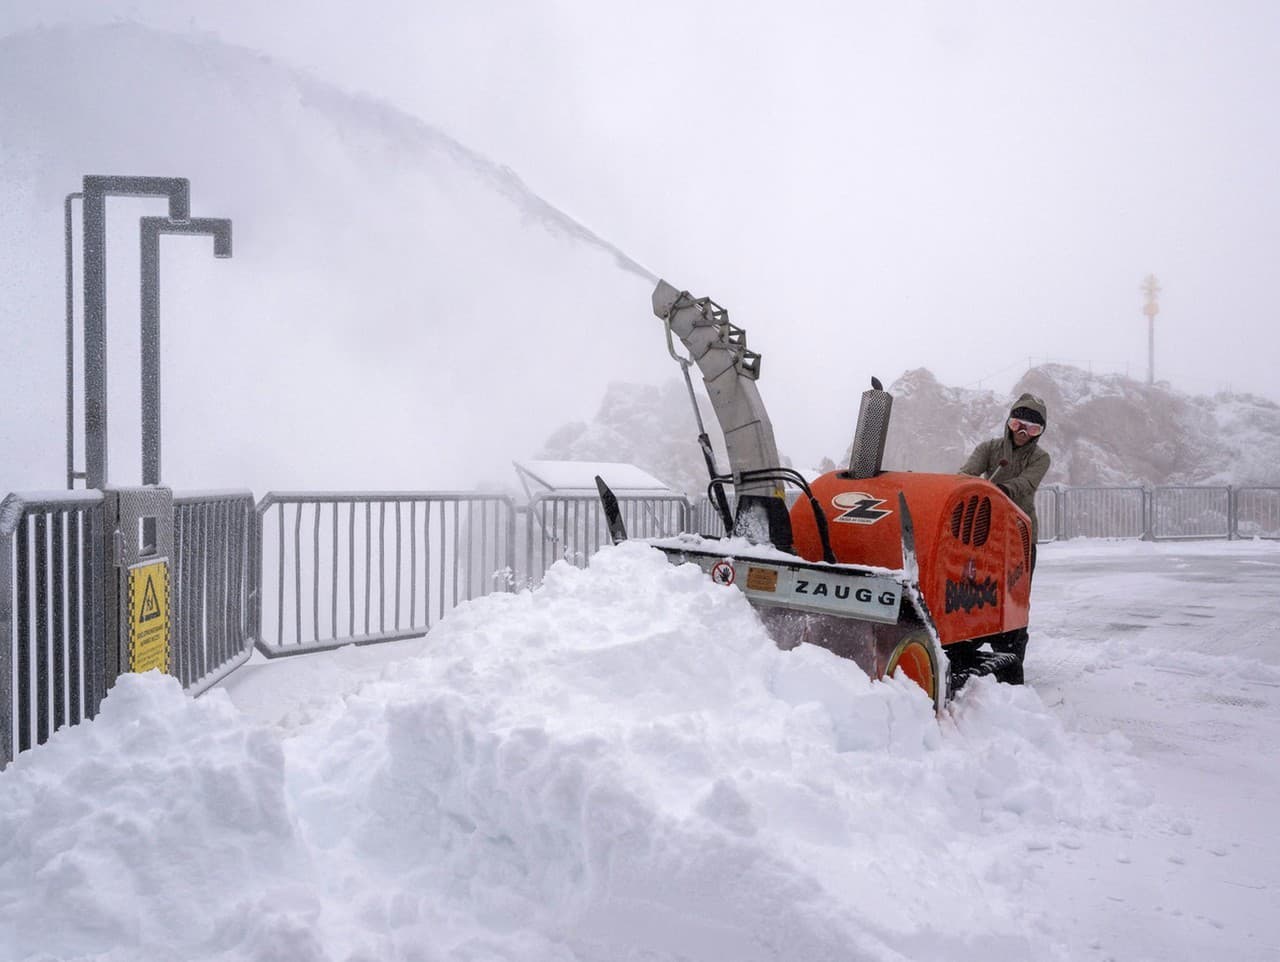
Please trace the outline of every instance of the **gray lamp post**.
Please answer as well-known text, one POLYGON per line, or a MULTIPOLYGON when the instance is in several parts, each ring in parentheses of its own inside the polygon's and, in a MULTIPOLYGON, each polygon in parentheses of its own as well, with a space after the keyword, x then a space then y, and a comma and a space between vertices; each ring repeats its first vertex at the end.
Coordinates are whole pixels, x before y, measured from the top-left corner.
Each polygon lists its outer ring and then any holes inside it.
POLYGON ((105 201, 107 196, 164 197, 169 200, 169 221, 186 222, 190 215, 189 181, 181 178, 85 175, 83 183, 84 367, 85 389, 84 417, 85 431, 85 475, 87 488, 102 488, 107 480, 107 436, 105 232, 105 201))
POLYGON ((84 473, 75 471, 74 462, 74 267, 72 202, 84 198, 80 191, 66 194, 64 202, 65 280, 65 322, 66 434, 66 484, 68 490, 74 489, 74 479, 84 477, 84 473))
POLYGON ((141 369, 142 483, 148 485, 160 484, 161 428, 159 345, 159 235, 164 234, 206 235, 214 238, 214 257, 227 258, 232 254, 231 220, 221 218, 192 218, 182 223, 159 217, 145 217, 140 219, 141 267, 141 369))

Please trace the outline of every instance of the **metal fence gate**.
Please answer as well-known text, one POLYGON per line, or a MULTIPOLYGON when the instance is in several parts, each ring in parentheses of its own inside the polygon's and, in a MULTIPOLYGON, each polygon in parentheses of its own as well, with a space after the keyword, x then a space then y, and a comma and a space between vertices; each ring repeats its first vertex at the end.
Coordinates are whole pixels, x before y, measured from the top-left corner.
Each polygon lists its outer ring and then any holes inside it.
POLYGON ((1141 539, 1148 530, 1145 493, 1143 488, 1136 486, 1066 488, 1064 493, 1062 527, 1059 538, 1094 537, 1141 539))
POLYGON ((319 650, 350 644, 367 644, 421 636, 458 602, 512 588, 511 560, 515 539, 515 508, 506 496, 477 493, 401 492, 271 493, 256 507, 256 549, 251 556, 256 597, 251 634, 259 650, 270 657, 319 650))
POLYGON ((1156 540, 1225 539, 1232 537, 1232 507, 1231 488, 1223 487, 1161 486, 1151 490, 1149 514, 1150 524, 1149 535, 1156 540))
POLYGON ((1242 487, 1234 490, 1233 507, 1233 537, 1280 539, 1280 487, 1242 487))
POLYGON ((174 633, 171 671, 193 695, 211 687, 249 658, 253 648, 249 628, 252 593, 249 560, 257 551, 253 541, 254 499, 249 491, 186 494, 173 498, 173 533, 174 567, 172 572, 174 633))
MULTIPOLYGON (((562 560, 584 568, 589 557, 610 540, 599 497, 589 494, 567 493, 538 495, 531 500, 526 512, 524 564, 520 572, 522 583, 536 583, 555 562, 562 560)), ((669 536, 688 530, 693 513, 687 500, 679 494, 637 496, 623 494, 616 497, 629 537, 639 538, 669 536)))
POLYGON ((93 491, 43 495, 11 494, 0 503, 0 644, 4 645, 0 659, 0 768, 18 753, 46 741, 55 729, 95 716, 111 681, 105 664, 104 569, 105 534, 102 493, 93 491))
POLYGON ((202 692, 247 659, 252 650, 247 629, 251 596, 247 578, 253 502, 249 492, 172 497, 167 488, 148 487, 35 495, 13 494, 0 503, 0 726, 0 764, 7 764, 17 753, 44 742, 59 728, 95 716, 106 692, 121 672, 155 667, 175 676, 193 695, 202 692))

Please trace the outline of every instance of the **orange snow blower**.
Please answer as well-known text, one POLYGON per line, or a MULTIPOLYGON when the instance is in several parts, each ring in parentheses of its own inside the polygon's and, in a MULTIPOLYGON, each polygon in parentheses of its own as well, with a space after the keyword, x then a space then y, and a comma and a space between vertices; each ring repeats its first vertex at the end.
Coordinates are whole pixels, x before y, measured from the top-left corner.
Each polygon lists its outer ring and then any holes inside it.
MULTIPOLYGON (((809 482, 797 472, 780 466, 770 422, 756 387, 761 357, 746 348, 745 331, 729 323, 727 311, 707 298, 696 299, 660 280, 653 296, 654 311, 666 324, 669 350, 684 371, 711 480, 708 491, 729 535, 723 538, 686 535, 650 541, 674 563, 696 563, 716 582, 742 590, 780 648, 813 643, 855 661, 873 680, 901 672, 920 685, 939 708, 969 675, 995 673, 1009 667, 1014 655, 984 651, 982 645, 1028 624, 1032 527, 1029 518, 992 483, 969 476, 885 471, 881 467, 893 397, 874 379, 862 398, 849 466, 809 482), (728 448, 731 471, 720 474, 693 395, 689 367, 698 364, 728 448), (789 485, 801 494, 788 511, 784 491, 789 485), (687 359, 675 352, 673 334, 689 349, 687 359), (735 494, 736 510, 729 509, 728 487, 735 494)), ((603 480, 597 479, 613 539, 626 538, 615 501, 603 480)))

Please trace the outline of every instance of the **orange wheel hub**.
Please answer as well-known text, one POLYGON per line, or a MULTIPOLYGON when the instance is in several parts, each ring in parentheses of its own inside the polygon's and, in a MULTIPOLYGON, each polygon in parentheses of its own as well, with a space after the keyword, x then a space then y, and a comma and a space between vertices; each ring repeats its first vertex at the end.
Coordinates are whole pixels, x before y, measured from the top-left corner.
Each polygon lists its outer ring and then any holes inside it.
POLYGON ((893 676, 900 671, 924 690, 929 697, 936 702, 937 688, 937 673, 932 653, 927 643, 916 637, 910 637, 903 640, 894 651, 887 667, 886 674, 893 676))

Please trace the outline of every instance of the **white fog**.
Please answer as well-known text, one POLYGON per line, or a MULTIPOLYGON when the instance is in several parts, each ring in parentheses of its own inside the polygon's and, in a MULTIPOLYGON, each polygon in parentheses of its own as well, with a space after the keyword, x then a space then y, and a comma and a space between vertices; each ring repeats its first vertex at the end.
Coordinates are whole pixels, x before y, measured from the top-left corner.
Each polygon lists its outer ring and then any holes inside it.
MULTIPOLYGON (((1271 183, 1280 145, 1266 98, 1275 85, 1276 11, 1269 5, 1026 5, 828 5, 659 4, 640 10, 567 4, 502 4, 478 13, 417 4, 380 4, 357 16, 343 4, 48 4, 6 7, 0 19, 5 210, 3 339, 26 360, 5 382, 3 430, 39 468, 9 474, 8 487, 45 486, 44 436, 61 433, 61 198, 88 172, 189 176, 197 212, 234 221, 237 256, 215 264, 202 241, 168 238, 163 249, 167 467, 179 483, 233 482, 276 456, 262 419, 309 442, 260 474, 263 484, 292 485, 319 470, 333 483, 406 483, 464 437, 484 465, 524 455, 567 419, 591 416, 609 380, 652 382, 673 375, 643 282, 577 236, 546 225, 562 212, 650 270, 726 306, 765 360, 763 384, 783 448, 800 464, 840 452, 865 380, 926 366, 946 385, 1007 391, 1028 366, 1049 361, 1145 380, 1148 356, 1141 281, 1160 278, 1155 377, 1190 395, 1242 390, 1276 399, 1268 265, 1276 259, 1277 201, 1271 183), (378 441, 309 461, 318 432, 330 443, 357 433, 378 441), (187 424, 226 425, 191 442, 187 424), (456 380, 473 392, 440 409, 456 380)), ((112 333, 133 331, 131 217, 156 208, 111 201, 112 333)), ((112 365, 118 466, 132 470, 130 347, 112 365)), ((469 472, 440 462, 450 480, 469 472)))
MULTIPOLYGON (((0 962, 434 962, 1197 961, 1278 959, 1280 678, 1274 572, 1280 567, 1280 346, 1271 268, 1280 258, 1279 6, 1265 2, 730 2, 222 0, 0 0, 0 499, 0 610, 0 962), (1033 392, 1051 468, 987 550, 1007 593, 998 628, 945 638, 927 609, 904 496, 888 562, 794 552, 689 524, 707 477, 689 397, 651 302, 657 278, 724 306, 762 359, 759 384, 783 464, 812 482, 850 464, 860 398, 876 376, 895 398, 883 463, 857 481, 917 485, 923 565, 957 588, 927 545, 948 526, 928 485, 981 485, 1000 522, 1012 492, 954 472, 1033 392), (192 215, 232 222, 233 256, 216 259, 208 236, 160 240, 161 483, 194 503, 160 542, 95 491, 67 494, 65 202, 89 174, 188 178, 192 215), (778 636, 732 565, 761 556, 892 583, 902 642, 886 667, 778 636), (574 476, 651 480, 687 522, 604 547, 600 516, 557 529, 520 498, 514 461, 574 476), (1028 628, 1025 682, 962 672, 955 642, 996 643, 1028 628), (146 605, 166 626, 153 671, 138 652, 146 605), (924 681, 894 665, 911 638, 933 667, 924 681), (297 651, 264 643, 264 620, 296 631, 297 651), (148 564, 163 566, 162 601, 133 584, 148 564), (690 560, 670 545, 713 546, 709 579, 690 560)), ((139 218, 164 215, 163 200, 113 197, 106 204, 107 483, 141 483, 139 218)), ((86 469, 83 228, 72 205, 72 469, 86 469)), ((726 451, 703 387, 694 388, 723 468, 726 451)), ((975 554, 947 560, 977 584, 975 554)))

